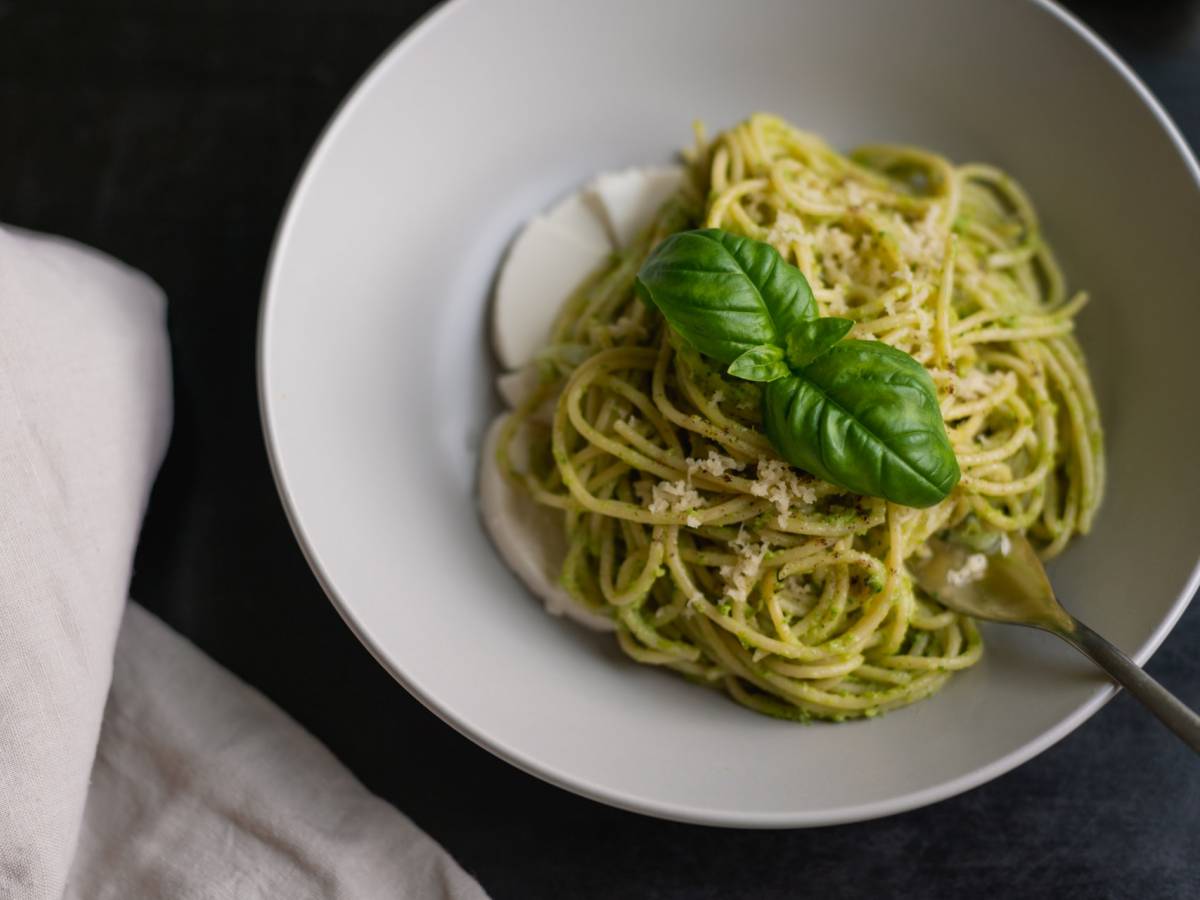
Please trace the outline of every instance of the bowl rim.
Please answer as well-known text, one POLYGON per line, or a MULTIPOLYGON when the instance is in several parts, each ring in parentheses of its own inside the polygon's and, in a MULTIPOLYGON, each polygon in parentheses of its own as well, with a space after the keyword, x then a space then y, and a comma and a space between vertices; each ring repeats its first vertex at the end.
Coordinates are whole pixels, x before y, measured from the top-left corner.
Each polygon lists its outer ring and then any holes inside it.
MULTIPOLYGON (((435 696, 382 651, 347 601, 339 596, 302 529, 294 501, 284 479, 272 423, 271 405, 267 390, 268 370, 267 336, 280 272, 297 215, 332 140, 345 128, 363 97, 384 77, 385 70, 431 32, 477 0, 445 0, 416 19, 371 64, 336 107, 304 161, 285 202, 267 261, 258 317, 256 345, 256 383, 261 426, 272 477, 293 534, 314 576, 344 622, 380 665, 428 710, 474 743, 522 771, 578 795, 625 810, 667 820, 707 826, 746 828, 789 828, 826 826, 883 818, 942 801, 982 785, 1006 773, 1055 745, 1099 711, 1117 693, 1115 685, 1098 686, 1090 697, 1052 727, 1002 757, 955 778, 924 789, 858 805, 788 812, 737 812, 652 800, 595 783, 537 760, 518 749, 498 741, 443 706, 435 696)), ((1176 124, 1142 80, 1109 45, 1077 17, 1053 0, 1024 0, 1058 20, 1082 40, 1125 80, 1168 136, 1200 192, 1200 164, 1176 124)), ((1183 589, 1157 627, 1131 657, 1143 667, 1183 615, 1200 586, 1200 562, 1198 558, 1183 589)))

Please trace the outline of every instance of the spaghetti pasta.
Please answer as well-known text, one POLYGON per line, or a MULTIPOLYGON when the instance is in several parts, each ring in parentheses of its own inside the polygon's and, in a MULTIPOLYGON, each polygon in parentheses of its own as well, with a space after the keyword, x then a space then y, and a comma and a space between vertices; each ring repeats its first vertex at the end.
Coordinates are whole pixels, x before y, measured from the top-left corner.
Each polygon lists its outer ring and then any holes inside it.
POLYGON ((1027 533, 1047 558, 1060 552, 1073 534, 1087 532, 1103 493, 1104 459, 1098 410, 1072 327, 1087 295, 1069 295, 1028 197, 1008 175, 985 164, 955 166, 931 152, 903 146, 864 146, 847 157, 773 116, 758 115, 687 152, 689 178, 647 231, 568 297, 538 362, 543 378, 505 425, 498 460, 506 473, 538 502, 561 510, 568 549, 561 580, 577 602, 614 620, 620 645, 630 657, 724 689, 738 702, 766 714, 803 720, 869 717, 928 696, 979 659, 983 648, 975 624, 920 593, 904 567, 931 535, 949 529, 980 540, 1012 530, 1027 533), (926 510, 851 494, 782 463, 761 430, 760 385, 736 379, 686 345, 632 290, 633 279, 651 249, 670 233, 697 226, 716 227, 770 243, 807 276, 822 314, 852 318, 854 338, 883 341, 914 356, 931 374, 963 477, 946 500, 926 510), (532 449, 527 464, 515 465, 506 446, 519 431, 532 449))

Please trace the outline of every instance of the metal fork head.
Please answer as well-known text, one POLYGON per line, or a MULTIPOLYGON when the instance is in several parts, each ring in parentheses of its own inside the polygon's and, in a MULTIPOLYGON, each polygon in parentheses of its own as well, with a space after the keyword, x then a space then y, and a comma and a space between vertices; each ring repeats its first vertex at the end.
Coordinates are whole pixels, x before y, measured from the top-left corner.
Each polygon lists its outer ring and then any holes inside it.
POLYGON ((908 568, 922 590, 947 608, 982 619, 1013 624, 1023 624, 1058 632, 1071 633, 1076 623, 1058 602, 1041 562, 1031 544, 1021 535, 1010 535, 1001 546, 984 553, 962 544, 934 537, 928 541, 931 553, 926 559, 916 558, 909 561, 908 568))

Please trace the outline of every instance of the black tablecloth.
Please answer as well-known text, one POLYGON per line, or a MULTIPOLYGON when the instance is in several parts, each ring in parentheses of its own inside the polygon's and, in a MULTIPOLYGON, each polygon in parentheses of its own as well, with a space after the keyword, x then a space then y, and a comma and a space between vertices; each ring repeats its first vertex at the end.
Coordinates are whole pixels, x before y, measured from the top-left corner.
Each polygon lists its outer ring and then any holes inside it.
MULTIPOLYGON (((425 4, 377 0, 110 0, 106 2, 0 0, 0 220, 67 235, 102 248, 151 274, 168 293, 177 408, 175 431, 138 551, 132 594, 217 659, 272 698, 327 744, 365 783, 433 833, 497 898, 890 896, 1200 897, 1200 761, 1129 698, 1121 695, 1068 739, 1018 770, 961 797, 883 821, 805 831, 743 832, 666 823, 601 806, 547 785, 489 756, 418 705, 359 645, 322 593, 293 540, 271 480, 260 434, 253 370, 259 290, 272 234, 293 180, 325 120, 365 68, 423 11, 425 4)), ((1117 48, 1160 98, 1194 147, 1200 143, 1200 2, 1077 2, 1070 5, 1117 48)), ((1191 610, 1152 660, 1148 669, 1193 706, 1200 706, 1200 609, 1191 610)))

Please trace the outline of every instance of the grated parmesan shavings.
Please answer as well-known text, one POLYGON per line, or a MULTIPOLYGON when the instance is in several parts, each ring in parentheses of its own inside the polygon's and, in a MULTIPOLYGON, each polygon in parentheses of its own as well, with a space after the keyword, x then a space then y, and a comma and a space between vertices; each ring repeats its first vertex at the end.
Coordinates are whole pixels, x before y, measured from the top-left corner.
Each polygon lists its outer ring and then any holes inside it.
POLYGON ((790 466, 781 460, 760 460, 757 465, 757 477, 750 487, 751 493, 755 496, 765 498, 773 504, 777 512, 777 523, 779 527, 784 527, 788 513, 794 504, 811 504, 816 502, 816 490, 810 485, 803 483, 790 466))
POLYGON ((737 555, 737 561, 732 565, 720 566, 719 573, 725 582, 725 596, 736 602, 745 602, 759 575, 762 563, 768 551, 767 542, 755 543, 749 540, 744 531, 740 531, 730 545, 737 555))
POLYGON ((732 458, 718 453, 716 450, 710 449, 706 457, 702 459, 686 458, 686 463, 689 480, 696 472, 703 472, 718 479, 727 472, 740 469, 739 463, 732 458))
POLYGON ((700 527, 701 518, 691 513, 702 505, 702 497, 685 479, 673 482, 661 481, 651 489, 651 496, 647 508, 651 513, 660 514, 669 512, 678 514, 689 513, 686 522, 688 527, 700 527))

